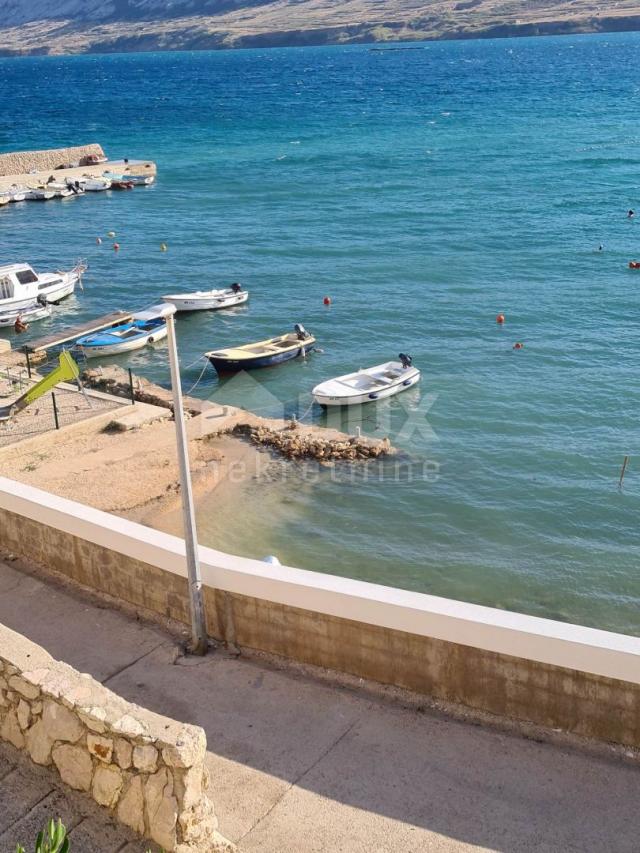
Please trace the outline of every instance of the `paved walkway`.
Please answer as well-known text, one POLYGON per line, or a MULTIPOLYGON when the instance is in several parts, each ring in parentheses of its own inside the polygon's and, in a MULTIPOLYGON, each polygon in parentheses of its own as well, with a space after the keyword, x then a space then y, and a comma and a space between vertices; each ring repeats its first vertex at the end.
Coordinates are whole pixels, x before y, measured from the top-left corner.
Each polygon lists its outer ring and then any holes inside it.
POLYGON ((640 769, 629 764, 456 721, 312 678, 293 667, 282 669, 259 659, 235 659, 217 650, 204 659, 181 658, 170 634, 69 591, 0 562, 0 621, 46 647, 52 655, 95 677, 126 698, 173 717, 202 725, 207 733, 213 796, 223 834, 239 843, 242 853, 410 853, 490 850, 545 853, 636 853, 640 848, 640 769))

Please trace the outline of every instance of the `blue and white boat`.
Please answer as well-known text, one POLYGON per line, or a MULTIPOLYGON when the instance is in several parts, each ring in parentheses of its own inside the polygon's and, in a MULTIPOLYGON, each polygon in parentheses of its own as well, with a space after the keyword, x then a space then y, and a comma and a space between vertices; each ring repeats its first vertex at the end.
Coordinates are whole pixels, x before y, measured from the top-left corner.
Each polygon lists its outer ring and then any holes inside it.
POLYGON ((130 321, 101 332, 79 338, 74 346, 87 358, 118 355, 132 351, 157 342, 167 337, 166 311, 167 306, 163 304, 154 306, 133 315, 130 321))
POLYGON ((296 324, 293 332, 259 342, 205 353, 205 355, 219 374, 238 372, 244 370, 274 366, 297 357, 304 356, 314 348, 316 340, 301 324, 296 324))

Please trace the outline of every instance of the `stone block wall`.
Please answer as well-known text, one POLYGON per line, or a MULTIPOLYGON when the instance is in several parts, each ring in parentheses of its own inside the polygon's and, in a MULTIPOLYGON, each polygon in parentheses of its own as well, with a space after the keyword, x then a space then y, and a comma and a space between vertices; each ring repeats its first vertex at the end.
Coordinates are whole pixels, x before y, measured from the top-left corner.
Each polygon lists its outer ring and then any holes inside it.
POLYGON ((208 778, 204 763, 206 748, 205 733, 200 727, 179 723, 127 702, 101 685, 88 675, 79 673, 66 664, 54 660, 45 650, 4 626, 0 626, 0 737, 27 753, 35 763, 56 768, 63 783, 90 796, 100 805, 110 810, 119 821, 153 841, 168 853, 216 853, 233 850, 233 846, 219 834, 212 804, 206 793, 208 778))
POLYGON ((0 176, 21 175, 36 170, 40 171, 53 170, 63 164, 77 163, 86 156, 95 154, 101 157, 105 156, 101 146, 95 143, 82 146, 39 151, 15 152, 0 154, 0 176))

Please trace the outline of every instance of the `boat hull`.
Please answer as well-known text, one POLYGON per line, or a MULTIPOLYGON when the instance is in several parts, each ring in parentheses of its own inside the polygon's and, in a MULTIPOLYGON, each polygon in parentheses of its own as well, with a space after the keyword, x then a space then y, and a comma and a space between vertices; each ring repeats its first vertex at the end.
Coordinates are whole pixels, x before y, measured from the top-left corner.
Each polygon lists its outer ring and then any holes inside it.
POLYGON ((219 374, 237 373, 241 371, 276 366, 290 360, 304 356, 314 348, 315 340, 307 342, 302 342, 294 349, 283 352, 258 356, 254 358, 232 359, 218 357, 208 354, 207 358, 219 374))
POLYGON ((340 395, 322 393, 320 386, 313 390, 312 394, 314 401, 323 407, 341 407, 366 404, 389 398, 409 389, 420 381, 420 371, 414 368, 410 368, 405 375, 386 387, 359 393, 347 393, 340 395))
POLYGON ((113 344, 103 345, 94 345, 78 344, 78 348, 86 358, 92 358, 108 356, 114 356, 127 353, 135 350, 140 349, 149 344, 155 343, 167 337, 167 329, 166 325, 138 337, 113 344))
POLYGON ((195 294, 173 295, 162 297, 165 302, 175 305, 177 312, 186 312, 210 310, 220 310, 237 306, 245 303, 248 299, 249 295, 247 291, 242 292, 228 296, 208 296, 195 294))
POLYGON ((52 312, 49 306, 38 306, 21 310, 13 310, 8 312, 0 313, 0 328, 9 327, 14 326, 19 315, 25 323, 30 323, 50 317, 52 312))

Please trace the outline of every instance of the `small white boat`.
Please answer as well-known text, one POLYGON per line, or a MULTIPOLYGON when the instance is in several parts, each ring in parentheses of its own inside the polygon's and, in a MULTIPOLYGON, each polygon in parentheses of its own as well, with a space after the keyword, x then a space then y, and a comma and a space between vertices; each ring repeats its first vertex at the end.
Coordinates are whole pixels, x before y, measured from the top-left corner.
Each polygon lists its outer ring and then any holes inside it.
POLYGON ((167 309, 166 305, 157 305, 133 315, 131 320, 116 327, 79 338, 74 346, 87 358, 120 355, 160 341, 167 336, 166 313, 167 309))
POLYGON ((0 327, 15 326, 16 321, 19 317, 26 324, 51 317, 52 309, 48 304, 42 304, 35 301, 32 305, 20 310, 14 310, 6 312, 0 312, 0 327))
POLYGON ((177 311, 219 310, 236 306, 245 303, 248 299, 249 293, 243 290, 239 283, 234 283, 229 288, 224 289, 168 295, 162 297, 165 302, 175 305, 177 311))
POLYGON ((38 201, 46 201, 55 198, 56 194, 54 190, 50 190, 42 187, 32 187, 27 189, 25 196, 25 200, 38 201))
POLYGON ((8 189, 6 192, 9 196, 12 203, 21 202, 26 200, 26 195, 27 191, 28 191, 26 187, 13 184, 8 189))
POLYGON ((155 175, 143 175, 129 174, 128 172, 116 173, 107 171, 102 174, 107 179, 116 183, 130 183, 136 186, 140 185, 147 186, 153 184, 155 180, 155 175))
POLYGON ((12 264, 0 266, 0 313, 4 313, 22 310, 32 306, 39 298, 55 304, 73 293, 77 284, 81 281, 81 277, 86 269, 86 264, 79 261, 73 269, 65 272, 45 273, 36 273, 30 265, 24 263, 12 264))
POLYGON ((400 361, 391 361, 326 381, 316 386, 312 392, 314 400, 322 406, 344 406, 368 403, 395 395, 415 385, 420 379, 420 371, 414 367, 410 356, 399 354, 400 361))
POLYGON ((0 206, 2 206, 10 203, 11 199, 8 193, 3 193, 1 194, 0 195, 0 206))
POLYGON ((77 181, 85 192, 98 192, 108 190, 111 186, 111 180, 100 177, 84 176, 77 181))

